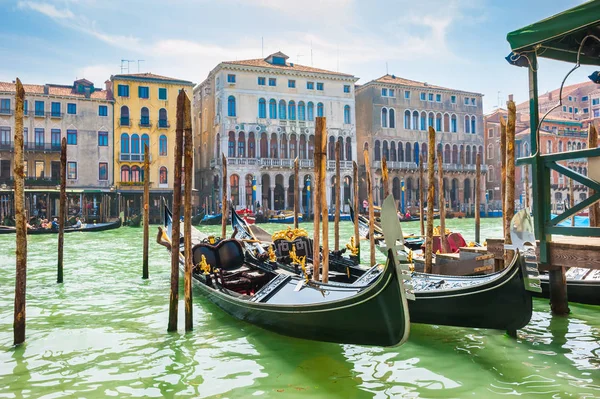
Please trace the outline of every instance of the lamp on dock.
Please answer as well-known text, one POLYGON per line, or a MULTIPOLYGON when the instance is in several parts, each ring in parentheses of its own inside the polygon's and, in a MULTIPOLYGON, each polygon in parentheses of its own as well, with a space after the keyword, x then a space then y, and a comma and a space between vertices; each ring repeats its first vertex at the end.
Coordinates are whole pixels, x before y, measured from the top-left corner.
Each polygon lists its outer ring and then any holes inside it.
POLYGON ((589 78, 592 82, 596 84, 600 84, 600 71, 596 71, 589 75, 589 78))
POLYGON ((529 60, 526 56, 519 53, 512 52, 507 56, 505 58, 509 64, 520 67, 529 67, 530 63, 529 64, 529 60))

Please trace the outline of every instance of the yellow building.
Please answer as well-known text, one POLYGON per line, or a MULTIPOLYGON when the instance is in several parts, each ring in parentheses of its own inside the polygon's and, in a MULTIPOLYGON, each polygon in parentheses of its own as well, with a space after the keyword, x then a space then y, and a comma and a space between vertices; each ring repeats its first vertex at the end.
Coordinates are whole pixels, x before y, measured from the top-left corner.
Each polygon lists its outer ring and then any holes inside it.
POLYGON ((144 145, 148 145, 151 163, 150 170, 150 213, 152 222, 160 220, 161 196, 170 203, 172 196, 174 176, 173 170, 174 160, 177 97, 180 90, 184 89, 190 98, 193 86, 193 82, 147 73, 113 75, 107 85, 113 93, 114 102, 114 180, 117 191, 120 196, 120 206, 127 216, 141 213, 144 175, 143 177, 144 145))

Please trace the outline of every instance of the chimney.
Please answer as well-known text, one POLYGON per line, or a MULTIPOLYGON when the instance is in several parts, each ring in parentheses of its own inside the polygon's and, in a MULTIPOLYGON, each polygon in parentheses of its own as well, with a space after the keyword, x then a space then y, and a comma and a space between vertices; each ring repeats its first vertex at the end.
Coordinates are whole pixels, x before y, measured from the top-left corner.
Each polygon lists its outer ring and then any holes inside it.
POLYGON ((552 92, 549 92, 548 95, 548 101, 552 101, 553 97, 553 96, 552 92))
POLYGON ((47 95, 49 94, 49 86, 50 85, 46 84, 44 86, 44 94, 47 95))
POLYGON ((90 87, 86 87, 85 86, 84 91, 85 98, 88 98, 89 99, 91 95, 91 89, 90 87))
POLYGON ((112 99, 113 99, 113 84, 111 80, 107 80, 103 83, 105 83, 105 89, 107 92, 107 98, 112 99))

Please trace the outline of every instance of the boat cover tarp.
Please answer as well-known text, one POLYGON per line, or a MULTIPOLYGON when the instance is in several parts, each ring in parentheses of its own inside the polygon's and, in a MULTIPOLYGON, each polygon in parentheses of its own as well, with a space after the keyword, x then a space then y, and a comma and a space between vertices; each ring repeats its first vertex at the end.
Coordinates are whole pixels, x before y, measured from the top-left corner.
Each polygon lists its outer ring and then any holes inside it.
MULTIPOLYGON (((535 23, 509 33, 507 39, 513 51, 517 53, 532 51, 539 45, 536 56, 574 63, 577 61, 577 53, 581 42, 586 35, 593 34, 600 37, 600 0, 592 0, 535 23)), ((600 43, 593 39, 588 39, 582 52, 580 60, 581 64, 600 65, 600 43)))

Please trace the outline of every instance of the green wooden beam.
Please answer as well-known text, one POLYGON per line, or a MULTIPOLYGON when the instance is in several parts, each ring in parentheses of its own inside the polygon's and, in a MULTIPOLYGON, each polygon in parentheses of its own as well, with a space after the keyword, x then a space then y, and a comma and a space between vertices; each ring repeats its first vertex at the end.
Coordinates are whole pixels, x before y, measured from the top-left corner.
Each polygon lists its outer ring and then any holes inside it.
POLYGON ((559 161, 567 161, 572 159, 583 158, 596 157, 600 157, 600 146, 599 148, 595 148, 565 152, 558 153, 554 154, 547 154, 542 156, 542 159, 547 163, 559 161))
POLYGON ((555 226, 560 222, 574 215, 584 209, 588 207, 599 200, 600 200, 600 192, 596 192, 593 196, 591 196, 557 216, 551 219, 550 222, 547 226, 555 226))
POLYGON ((523 166, 528 165, 533 163, 535 159, 535 157, 531 156, 527 157, 522 157, 517 159, 516 162, 516 166, 523 166))
POLYGON ((590 179, 586 176, 580 174, 562 165, 558 164, 549 164, 548 167, 586 186, 587 187, 600 192, 600 183, 590 179))
POLYGON ((569 236, 586 237, 600 237, 600 227, 571 227, 551 226, 547 226, 546 231, 550 234, 565 235, 569 236))

